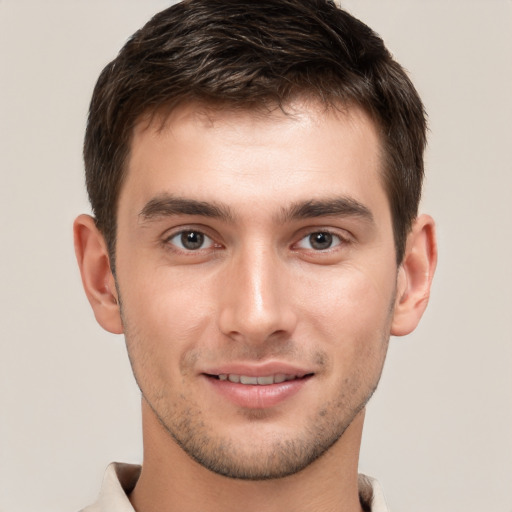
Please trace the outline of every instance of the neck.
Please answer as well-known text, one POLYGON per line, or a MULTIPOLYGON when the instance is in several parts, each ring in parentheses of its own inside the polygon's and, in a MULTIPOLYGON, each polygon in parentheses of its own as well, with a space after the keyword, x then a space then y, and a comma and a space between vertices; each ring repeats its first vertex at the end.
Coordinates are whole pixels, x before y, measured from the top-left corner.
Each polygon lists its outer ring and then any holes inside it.
POLYGON ((228 478, 209 471, 189 457, 175 442, 160 424, 152 411, 143 400, 144 461, 140 478, 129 499, 137 512, 240 512, 255 512, 263 510, 267 512, 281 512, 285 511, 304 512, 314 510, 320 512, 362 512, 359 501, 357 468, 364 416, 364 410, 359 413, 340 439, 322 456, 303 470, 293 475, 277 479, 253 481, 228 478))

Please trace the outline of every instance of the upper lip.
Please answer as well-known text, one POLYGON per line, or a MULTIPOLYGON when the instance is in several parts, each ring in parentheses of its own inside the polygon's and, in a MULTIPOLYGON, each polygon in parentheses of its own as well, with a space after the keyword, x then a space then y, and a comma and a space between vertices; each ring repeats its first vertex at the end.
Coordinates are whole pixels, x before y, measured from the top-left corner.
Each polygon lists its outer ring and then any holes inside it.
POLYGON ((216 375, 229 374, 242 375, 252 377, 258 377, 282 374, 288 375, 292 375, 300 377, 314 373, 311 369, 283 362, 268 362, 259 364, 249 363, 227 363, 204 370, 201 373, 208 375, 216 375))

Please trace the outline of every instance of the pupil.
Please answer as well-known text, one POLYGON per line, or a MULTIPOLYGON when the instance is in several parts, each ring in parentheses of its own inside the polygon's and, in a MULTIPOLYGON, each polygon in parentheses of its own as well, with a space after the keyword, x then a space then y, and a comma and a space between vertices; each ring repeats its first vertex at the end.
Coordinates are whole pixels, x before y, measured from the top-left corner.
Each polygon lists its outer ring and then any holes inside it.
POLYGON ((315 249, 320 250, 324 250, 329 248, 332 244, 332 234, 325 232, 313 233, 309 238, 311 246, 315 249))
POLYGON ((181 241, 184 247, 190 250, 198 249, 203 245, 204 239, 204 234, 196 232, 189 231, 191 232, 186 232, 182 233, 181 237, 181 241))

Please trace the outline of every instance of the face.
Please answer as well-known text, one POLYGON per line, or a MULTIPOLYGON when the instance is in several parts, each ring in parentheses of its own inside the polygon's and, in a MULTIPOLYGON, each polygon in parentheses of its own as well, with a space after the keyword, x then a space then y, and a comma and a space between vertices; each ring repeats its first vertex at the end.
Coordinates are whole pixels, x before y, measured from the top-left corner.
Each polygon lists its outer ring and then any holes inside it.
POLYGON ((208 111, 196 105, 183 106, 172 113, 165 125, 141 123, 135 129, 127 176, 119 197, 116 277, 129 356, 143 397, 172 440, 208 469, 231 477, 257 479, 284 476, 301 470, 335 444, 366 403, 378 383, 386 353, 395 303, 397 272, 390 209, 381 179, 378 136, 372 123, 361 111, 327 112, 315 104, 295 103, 289 116, 278 110, 266 115, 249 112, 208 111))

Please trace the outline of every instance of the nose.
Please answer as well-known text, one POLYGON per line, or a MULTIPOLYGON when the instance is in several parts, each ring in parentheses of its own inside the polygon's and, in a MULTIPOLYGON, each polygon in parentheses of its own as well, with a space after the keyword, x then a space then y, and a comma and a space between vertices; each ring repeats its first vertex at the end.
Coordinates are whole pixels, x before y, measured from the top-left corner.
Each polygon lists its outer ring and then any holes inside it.
POLYGON ((285 264, 272 250, 260 247, 256 250, 247 251, 234 257, 225 274, 221 294, 219 321, 220 331, 231 339, 254 343, 261 343, 271 340, 288 339, 294 331, 297 321, 297 316, 294 308, 285 264))

